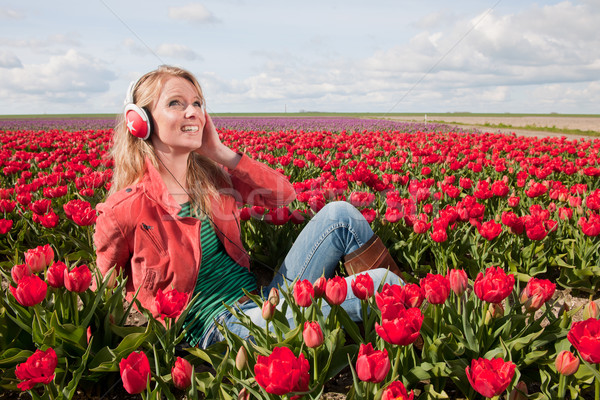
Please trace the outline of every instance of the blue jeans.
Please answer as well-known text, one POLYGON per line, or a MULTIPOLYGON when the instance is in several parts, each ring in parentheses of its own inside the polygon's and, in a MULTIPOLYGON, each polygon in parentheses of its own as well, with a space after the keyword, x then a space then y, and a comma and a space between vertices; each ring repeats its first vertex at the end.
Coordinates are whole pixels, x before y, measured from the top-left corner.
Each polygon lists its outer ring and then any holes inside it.
MULTIPOLYGON (((330 202, 317 213, 300 233, 271 283, 261 293, 265 299, 272 287, 286 289, 286 283, 291 286, 295 280, 307 280, 313 283, 321 276, 332 277, 342 257, 358 249, 370 239, 374 234, 369 224, 358 210, 347 202, 330 202)), ((352 293, 351 284, 353 276, 345 277, 348 285, 348 295, 342 306, 353 321, 362 320, 361 301, 352 293)), ((217 321, 238 336, 244 339, 248 338, 249 332, 228 310, 217 317, 217 321)), ((373 279, 375 288, 382 284, 402 284, 400 278, 386 269, 374 269, 367 272, 373 279)), ((261 327, 266 327, 266 322, 262 317, 262 309, 252 301, 235 305, 261 327)), ((225 338, 213 325, 202 339, 199 346, 204 348, 225 338)), ((327 317, 331 307, 324 302, 322 308, 323 316, 327 317)), ((293 327, 293 315, 288 307, 287 319, 293 327)))

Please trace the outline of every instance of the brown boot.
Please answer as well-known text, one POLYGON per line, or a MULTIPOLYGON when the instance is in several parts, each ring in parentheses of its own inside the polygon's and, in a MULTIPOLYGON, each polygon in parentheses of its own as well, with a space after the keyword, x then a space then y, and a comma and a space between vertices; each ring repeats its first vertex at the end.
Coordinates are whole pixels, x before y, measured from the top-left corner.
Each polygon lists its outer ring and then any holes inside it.
POLYGON ((404 281, 402 274, 388 250, 378 236, 374 234, 371 239, 358 249, 346 255, 343 259, 344 265, 348 275, 353 275, 361 273, 365 271, 377 268, 384 268, 397 275, 404 281))

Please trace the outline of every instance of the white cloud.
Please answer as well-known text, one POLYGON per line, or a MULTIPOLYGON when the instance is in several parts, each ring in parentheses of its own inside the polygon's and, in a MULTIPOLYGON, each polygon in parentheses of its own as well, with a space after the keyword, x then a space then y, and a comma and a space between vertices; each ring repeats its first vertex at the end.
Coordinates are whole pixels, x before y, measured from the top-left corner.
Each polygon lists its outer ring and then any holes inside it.
POLYGON ((164 57, 181 58, 179 59, 191 60, 202 59, 199 55, 187 46, 178 44, 163 44, 158 47, 156 52, 158 56, 164 57))
POLYGON ((7 47, 14 47, 20 49, 29 49, 38 51, 42 50, 48 53, 56 52, 56 46, 75 47, 80 47, 81 43, 76 33, 71 33, 69 34, 56 34, 43 38, 17 38, 19 39, 12 38, 0 37, 0 45, 7 47))
POLYGON ((16 10, 3 7, 0 7, 0 18, 5 19, 23 19, 24 15, 20 12, 16 10))
POLYGON ((191 3, 181 7, 169 7, 169 18, 177 20, 182 20, 194 23, 211 23, 218 22, 218 19, 203 5, 199 3, 191 3))
POLYGON ((4 52, 0 52, 0 68, 22 68, 23 66, 19 58, 13 54, 12 53, 4 52))
POLYGON ((4 71, 0 76, 0 85, 15 95, 27 94, 36 95, 42 95, 52 98, 59 98, 71 95, 75 93, 106 92, 109 87, 108 83, 115 79, 115 75, 109 70, 97 59, 88 56, 71 49, 61 56, 53 56, 44 64, 26 64, 21 68, 4 71))

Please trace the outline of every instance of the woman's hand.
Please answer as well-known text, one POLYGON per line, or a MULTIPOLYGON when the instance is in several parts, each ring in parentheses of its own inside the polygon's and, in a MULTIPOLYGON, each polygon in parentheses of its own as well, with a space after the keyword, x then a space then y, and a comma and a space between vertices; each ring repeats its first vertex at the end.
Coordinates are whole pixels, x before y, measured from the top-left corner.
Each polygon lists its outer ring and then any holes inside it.
POLYGON ((203 130, 202 146, 194 151, 198 154, 208 158, 230 169, 234 169, 241 158, 241 156, 222 143, 212 119, 206 110, 204 108, 205 120, 205 124, 203 130))

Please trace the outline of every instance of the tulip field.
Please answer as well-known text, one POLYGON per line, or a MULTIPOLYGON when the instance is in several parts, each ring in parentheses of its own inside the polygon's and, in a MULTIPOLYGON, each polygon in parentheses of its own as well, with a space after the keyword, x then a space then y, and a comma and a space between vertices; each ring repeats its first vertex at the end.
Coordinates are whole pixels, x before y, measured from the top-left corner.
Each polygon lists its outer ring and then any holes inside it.
POLYGON ((600 310, 596 301, 600 283, 600 139, 542 138, 468 131, 447 125, 350 118, 253 118, 213 117, 224 144, 280 171, 294 184, 298 198, 287 207, 273 209, 239 204, 242 236, 260 283, 268 283, 302 228, 327 202, 346 201, 358 208, 390 250, 402 272, 407 285, 375 287, 367 274, 355 276, 350 287, 338 276, 311 282, 301 280, 271 292, 267 299, 247 293, 262 309, 268 329, 259 328, 235 306, 230 310, 250 331, 254 340, 243 340, 221 326, 225 340, 207 349, 186 347, 182 330, 188 297, 166 287, 156 294, 156 315, 124 300, 125 278, 110 282, 96 271, 93 238, 97 204, 103 201, 111 182, 113 161, 108 158, 114 119, 0 119, 0 278, 0 391, 17 396, 24 391, 34 399, 76 399, 109 397, 239 399, 327 399, 333 383, 342 374, 349 377, 341 395, 349 399, 600 399, 600 310), (362 301, 363 321, 354 323, 339 305, 350 290, 362 301), (589 299, 580 309, 569 309, 560 293, 589 299), (283 315, 291 309, 295 323, 290 325, 283 315), (331 305, 331 313, 324 316, 321 310, 324 303, 331 305), (140 312, 145 318, 142 324, 131 321, 140 312))

